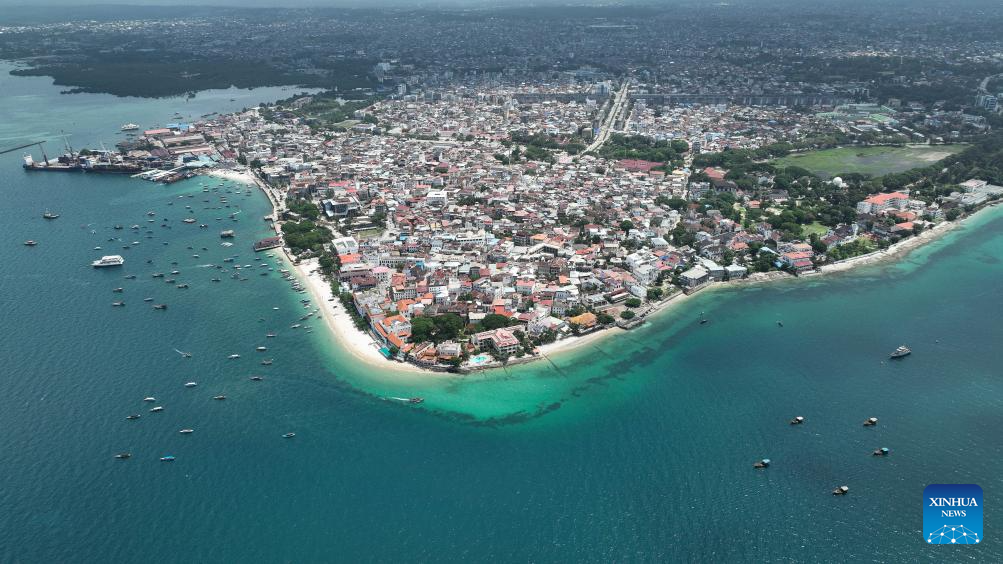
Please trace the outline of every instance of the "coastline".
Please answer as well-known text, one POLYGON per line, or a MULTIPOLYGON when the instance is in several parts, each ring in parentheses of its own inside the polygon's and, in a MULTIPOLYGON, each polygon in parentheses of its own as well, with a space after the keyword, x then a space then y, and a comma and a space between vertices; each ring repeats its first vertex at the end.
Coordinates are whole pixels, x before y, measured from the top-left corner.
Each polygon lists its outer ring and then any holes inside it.
MULTIPOLYGON (((468 374, 431 370, 406 362, 400 362, 387 359, 379 352, 377 343, 368 332, 359 331, 328 283, 318 271, 318 259, 309 259, 296 263, 285 248, 281 247, 283 260, 298 277, 320 309, 318 314, 322 316, 332 342, 339 344, 356 360, 374 369, 410 378, 462 378, 472 373, 547 360, 553 355, 568 353, 617 335, 628 330, 615 325, 580 336, 572 336, 538 347, 536 354, 513 360, 506 365, 495 362, 482 366, 468 368, 468 374)), ((802 278, 810 279, 826 275, 849 272, 861 267, 902 259, 913 251, 937 240, 950 233, 995 204, 990 204, 959 220, 942 222, 917 236, 910 237, 881 250, 820 267, 802 278)), ((766 273, 754 273, 740 280, 709 283, 690 293, 680 291, 661 301, 649 305, 643 318, 645 322, 666 311, 673 309, 697 294, 734 285, 760 284, 782 280, 797 280, 801 278, 779 271, 766 273)), ((258 186, 270 201, 276 233, 280 232, 278 218, 284 208, 279 194, 264 183, 248 170, 214 169, 205 173, 210 176, 258 186)))

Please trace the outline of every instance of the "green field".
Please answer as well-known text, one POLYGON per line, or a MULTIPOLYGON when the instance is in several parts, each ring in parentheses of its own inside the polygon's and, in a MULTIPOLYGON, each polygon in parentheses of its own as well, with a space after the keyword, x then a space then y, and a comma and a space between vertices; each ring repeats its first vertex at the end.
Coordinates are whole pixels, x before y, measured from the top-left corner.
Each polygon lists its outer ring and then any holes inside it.
POLYGON ((964 145, 912 145, 903 147, 846 147, 791 154, 773 162, 779 166, 796 166, 804 168, 820 176, 827 178, 849 173, 860 173, 878 176, 888 173, 900 172, 917 167, 926 166, 962 150, 964 145))

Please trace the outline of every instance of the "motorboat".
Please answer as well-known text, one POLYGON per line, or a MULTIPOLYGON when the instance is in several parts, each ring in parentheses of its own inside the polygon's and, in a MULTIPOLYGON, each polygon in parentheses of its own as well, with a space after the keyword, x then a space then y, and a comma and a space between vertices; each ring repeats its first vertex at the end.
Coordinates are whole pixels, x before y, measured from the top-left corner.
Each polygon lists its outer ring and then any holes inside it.
POLYGON ((161 406, 157 406, 152 408, 148 411, 153 412, 158 412, 163 411, 164 408, 161 406))
POLYGON ((901 358, 907 356, 911 354, 911 350, 904 345, 900 346, 891 353, 890 358, 893 359, 901 358))
POLYGON ((126 417, 127 420, 135 420, 140 418, 140 415, 136 414, 131 414, 126 417))
POLYGON ((792 425, 799 425, 804 423, 805 419, 803 416, 798 416, 794 418, 788 422, 792 425))
POLYGON ((223 395, 216 395, 218 396, 214 396, 212 399, 219 401, 225 400, 227 396, 223 395))
POLYGON ((193 433, 193 429, 183 429, 178 432, 181 434, 189 434, 193 433))
POLYGON ((171 455, 167 455, 160 458, 161 461, 166 462, 171 462, 175 461, 175 457, 171 455))
POLYGON ((863 422, 863 426, 876 426, 879 420, 875 417, 871 417, 869 418, 863 422))
POLYGON ((128 459, 131 457, 131 453, 119 453, 114 456, 114 458, 119 459, 128 459))
POLYGON ((24 242, 25 247, 26 246, 36 246, 37 244, 37 242, 33 240, 28 240, 24 242))
POLYGON ((240 355, 238 354, 232 354, 227 357, 230 359, 236 359, 240 358, 240 355))
POLYGON ((196 387, 198 383, 194 382, 188 382, 184 384, 184 386, 189 388, 196 387))
POLYGON ((836 488, 832 491, 832 495, 845 495, 847 494, 849 490, 848 486, 844 485, 836 488))
POLYGON ((150 397, 146 397, 142 400, 145 402, 155 402, 156 400, 156 398, 151 396, 150 397))
POLYGON ((873 457, 874 456, 887 456, 890 452, 890 450, 886 447, 882 447, 872 452, 873 457))
POLYGON ((765 459, 765 458, 758 461, 753 464, 753 468, 761 469, 769 467, 770 463, 771 463, 770 459, 765 459))
MULTIPOLYGON (((152 309, 161 310, 166 310, 168 306, 166 305, 168 304, 155 304, 152 309)), ((187 356, 190 357, 190 355, 187 356)))
POLYGON ((264 377, 260 376, 251 376, 249 379, 252 381, 262 381, 264 377))
POLYGON ((283 435, 283 438, 292 438, 296 436, 296 434, 291 432, 283 435))

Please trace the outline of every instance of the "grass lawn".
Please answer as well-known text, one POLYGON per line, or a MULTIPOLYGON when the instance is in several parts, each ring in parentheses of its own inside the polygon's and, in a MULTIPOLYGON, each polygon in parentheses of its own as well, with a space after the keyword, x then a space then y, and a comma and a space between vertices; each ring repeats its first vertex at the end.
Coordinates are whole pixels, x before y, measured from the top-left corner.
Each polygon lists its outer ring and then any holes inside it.
POLYGON ((808 237, 810 234, 815 233, 821 236, 825 235, 830 228, 818 222, 814 222, 811 224, 803 226, 803 232, 805 237, 808 237))
POLYGON ((849 173, 860 173, 878 176, 889 173, 901 172, 913 168, 929 165, 964 149, 965 145, 911 145, 903 147, 845 147, 791 154, 773 162, 779 166, 796 166, 804 168, 822 177, 829 178, 849 173))

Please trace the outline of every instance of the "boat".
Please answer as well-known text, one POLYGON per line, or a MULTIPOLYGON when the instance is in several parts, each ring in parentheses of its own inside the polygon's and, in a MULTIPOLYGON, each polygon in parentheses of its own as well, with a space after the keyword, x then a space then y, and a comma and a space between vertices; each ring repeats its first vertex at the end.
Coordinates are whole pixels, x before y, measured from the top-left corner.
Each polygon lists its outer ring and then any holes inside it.
MULTIPOLYGON (((167 308, 167 304, 155 304, 152 309, 161 310, 166 310, 167 308)), ((190 355, 184 355, 182 356, 190 357, 190 355)))
POLYGON ((193 429, 183 429, 178 432, 181 434, 189 434, 193 433, 193 429))
POLYGON ((782 321, 777 320, 777 324, 779 327, 783 327, 784 326, 782 322, 782 321))
POLYGON ((273 338, 277 336, 273 333, 268 333, 267 335, 266 333, 266 338, 273 338))
POLYGON ((57 213, 51 212, 47 210, 43 213, 42 217, 45 219, 52 220, 59 218, 61 216, 57 213))
POLYGON ((163 411, 164 408, 161 406, 157 406, 152 408, 148 411, 153 412, 158 412, 163 411))
POLYGON ((218 396, 214 396, 212 399, 220 401, 226 399, 226 396, 224 395, 217 395, 218 396))
POLYGON ((417 397, 412 397, 407 400, 408 403, 413 404, 418 404, 423 403, 424 399, 425 398, 417 397))
POLYGON ((183 219, 183 222, 188 224, 192 224, 197 222, 197 220, 193 218, 187 218, 183 219))
POLYGON ((706 324, 709 320, 705 318, 703 319, 701 319, 699 323, 702 325, 702 324, 706 324))
POLYGON ((267 348, 263 346, 260 346, 256 347, 256 349, 257 351, 262 352, 267 350, 267 348))
POLYGON ((112 305, 114 307, 121 307, 125 305, 123 301, 115 301, 117 302, 113 302, 112 305))
POLYGON ((755 462, 753 465, 754 468, 760 469, 769 467, 770 463, 770 459, 762 459, 762 460, 755 462))
POLYGON ((154 299, 152 297, 151 297, 144 298, 143 302, 150 302, 154 299))
POLYGON ((805 419, 803 416, 798 416, 794 418, 788 422, 792 425, 799 425, 804 423, 805 419))
POLYGON ((238 354, 232 354, 227 357, 230 359, 236 359, 240 358, 240 355, 238 354))
POLYGON ((154 273, 153 275, 152 273, 152 278, 162 278, 165 276, 164 273, 154 273))
POLYGON ((140 417, 140 415, 136 414, 131 414, 126 417, 127 420, 132 420, 139 419, 140 417))
POLYGON ((181 289, 187 289, 190 287, 189 284, 185 283, 180 284, 176 285, 176 288, 181 289))
POLYGON ((127 279, 131 279, 130 280, 138 278, 137 277, 137 276, 133 274, 132 275, 128 275, 123 278, 127 279))
POLYGON ((876 426, 878 419, 875 417, 871 417, 869 418, 863 422, 863 426, 876 426))
POLYGON ((24 242, 25 247, 26 246, 36 246, 37 244, 37 242, 33 240, 28 240, 24 242))
POLYGON ((111 267, 120 266, 124 264, 124 258, 119 255, 107 255, 109 256, 104 256, 99 259, 92 262, 92 266, 96 268, 105 267, 111 267))
POLYGON ((251 376, 249 379, 252 381, 262 381, 263 379, 263 377, 259 376, 251 376))
POLYGON ((156 400, 156 398, 151 396, 143 399, 144 402, 155 402, 156 400))
POLYGON ((283 435, 283 438, 292 438, 296 436, 296 434, 291 432, 283 435))
POLYGON ((189 387, 189 388, 198 386, 196 382, 187 382, 186 384, 185 382, 185 387, 189 387))
POLYGON ((890 452, 890 450, 886 447, 882 447, 872 452, 873 457, 874 456, 887 456, 890 452))
POLYGON ((273 361, 272 359, 261 360, 261 365, 268 366, 272 365, 273 361))
POLYGON ((188 352, 184 352, 174 348, 175 352, 179 353, 182 357, 186 358, 190 358, 192 357, 192 353, 188 352))
POLYGON ((131 453, 119 453, 114 456, 114 458, 119 459, 128 459, 131 457, 131 453))
POLYGON ((233 230, 225 230, 220 232, 219 236, 222 238, 231 238, 235 237, 235 231, 233 230))
POLYGON ((221 280, 220 278, 216 277, 215 277, 211 279, 211 282, 220 282, 221 280))
POLYGON ((849 489, 846 485, 835 488, 832 492, 832 495, 845 495, 847 494, 849 489))
POLYGON ((160 458, 161 461, 166 462, 171 462, 175 461, 175 457, 170 455, 168 455, 160 458))
POLYGON ((890 356, 891 359, 901 358, 911 354, 911 350, 903 344, 897 348, 890 356))
POLYGON ((120 131, 135 131, 139 129, 139 125, 132 123, 129 123, 125 124, 120 127, 120 131))
POLYGON ((121 287, 119 287, 112 290, 115 293, 121 293, 125 290, 121 287))

